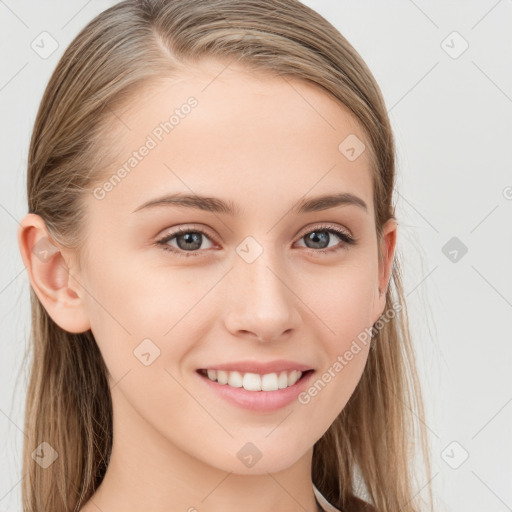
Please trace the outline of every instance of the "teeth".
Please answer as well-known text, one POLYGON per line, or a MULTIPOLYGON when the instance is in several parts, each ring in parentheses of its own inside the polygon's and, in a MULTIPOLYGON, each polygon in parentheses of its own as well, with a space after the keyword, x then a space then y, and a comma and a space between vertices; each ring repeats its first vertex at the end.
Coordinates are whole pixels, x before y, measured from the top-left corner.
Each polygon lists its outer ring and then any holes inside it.
POLYGON ((261 375, 254 373, 243 373, 236 371, 228 371, 208 369, 206 372, 208 378, 213 381, 217 381, 220 384, 226 384, 232 387, 240 388, 241 387, 249 391, 274 391, 294 385, 302 376, 302 372, 297 370, 293 370, 289 372, 283 371, 279 373, 272 373, 261 375))

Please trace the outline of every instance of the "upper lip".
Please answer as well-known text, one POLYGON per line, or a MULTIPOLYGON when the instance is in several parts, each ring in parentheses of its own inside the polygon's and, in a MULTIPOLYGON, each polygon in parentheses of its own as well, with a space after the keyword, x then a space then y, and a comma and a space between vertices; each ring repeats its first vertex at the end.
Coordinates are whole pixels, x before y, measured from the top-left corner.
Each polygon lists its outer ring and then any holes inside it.
POLYGON ((285 371, 297 370, 303 372, 313 369, 310 366, 292 361, 286 360, 275 360, 267 362, 247 361, 241 361, 228 363, 214 364, 201 368, 202 370, 211 369, 227 371, 235 371, 263 374, 285 371))

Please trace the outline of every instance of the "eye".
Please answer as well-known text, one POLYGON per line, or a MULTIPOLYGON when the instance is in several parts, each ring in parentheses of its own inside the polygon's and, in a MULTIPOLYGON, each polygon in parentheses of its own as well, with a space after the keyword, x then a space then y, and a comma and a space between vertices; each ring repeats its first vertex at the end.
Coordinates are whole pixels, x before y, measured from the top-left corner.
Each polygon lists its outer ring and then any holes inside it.
MULTIPOLYGON (((301 236, 300 240, 305 239, 309 245, 305 246, 314 254, 333 253, 341 249, 347 248, 347 245, 354 245, 357 241, 339 228, 328 225, 321 225, 312 230, 307 231, 301 236), (343 241, 333 248, 328 245, 324 248, 325 243, 329 244, 332 234, 343 241)), ((210 241, 210 238, 206 232, 200 229, 185 226, 170 233, 159 239, 156 243, 166 250, 170 251, 179 256, 189 257, 201 255, 201 247, 204 237, 210 241), (176 245, 170 244, 171 241, 175 241, 176 245)))
POLYGON ((197 251, 200 249, 203 237, 209 238, 208 236, 202 229, 195 229, 191 227, 183 227, 175 231, 158 240, 157 244, 162 246, 163 249, 170 251, 178 255, 188 257, 201 255, 197 251), (176 239, 177 248, 176 248, 168 243, 176 239))
POLYGON ((304 239, 308 245, 306 245, 314 254, 333 253, 341 249, 346 249, 348 245, 355 245, 356 240, 347 233, 343 231, 339 228, 328 225, 320 225, 306 232, 301 236, 300 240, 304 239), (330 246, 325 243, 329 244, 332 234, 342 240, 341 245, 328 247, 330 246))

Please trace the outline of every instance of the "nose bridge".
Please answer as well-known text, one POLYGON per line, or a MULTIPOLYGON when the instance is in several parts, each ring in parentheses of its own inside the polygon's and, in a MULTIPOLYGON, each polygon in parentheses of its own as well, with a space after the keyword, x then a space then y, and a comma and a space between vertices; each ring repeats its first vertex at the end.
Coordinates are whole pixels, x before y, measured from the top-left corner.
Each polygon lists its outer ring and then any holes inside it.
POLYGON ((257 241, 251 237, 247 237, 236 249, 237 253, 231 278, 233 290, 229 306, 229 323, 228 327, 232 330, 250 331, 263 340, 275 338, 291 328, 295 327, 298 318, 297 305, 289 284, 289 274, 286 270, 279 252, 270 247, 270 236, 266 242, 257 241))
POLYGON ((282 265, 276 264, 276 257, 267 257, 270 251, 266 251, 266 255, 261 255, 253 263, 238 262, 238 272, 242 279, 246 282, 252 298, 258 300, 265 299, 264 303, 269 304, 277 299, 284 299, 286 294, 286 288, 283 283, 283 276, 279 276, 282 265))

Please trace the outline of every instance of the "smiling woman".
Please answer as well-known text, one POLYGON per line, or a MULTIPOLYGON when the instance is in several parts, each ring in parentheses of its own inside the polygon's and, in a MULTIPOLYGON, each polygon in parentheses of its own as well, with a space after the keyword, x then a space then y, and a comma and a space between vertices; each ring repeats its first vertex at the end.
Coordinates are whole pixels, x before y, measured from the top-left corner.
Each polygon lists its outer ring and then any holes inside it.
POLYGON ((341 511, 418 512, 428 506, 415 491, 431 479, 425 423, 412 420, 424 416, 396 249, 398 231, 392 200, 394 188, 394 141, 381 92, 367 66, 345 38, 320 15, 296 0, 126 0, 106 10, 87 25, 64 52, 43 96, 31 140, 28 168, 28 212, 20 226, 18 240, 31 285, 33 358, 26 408, 23 496, 24 511, 195 511, 341 511), (424 455, 424 474, 414 464, 417 453, 424 455))

